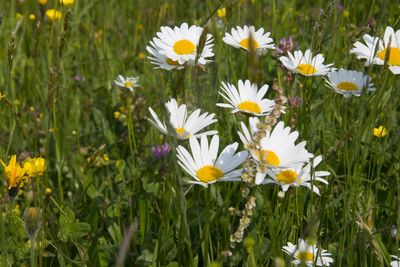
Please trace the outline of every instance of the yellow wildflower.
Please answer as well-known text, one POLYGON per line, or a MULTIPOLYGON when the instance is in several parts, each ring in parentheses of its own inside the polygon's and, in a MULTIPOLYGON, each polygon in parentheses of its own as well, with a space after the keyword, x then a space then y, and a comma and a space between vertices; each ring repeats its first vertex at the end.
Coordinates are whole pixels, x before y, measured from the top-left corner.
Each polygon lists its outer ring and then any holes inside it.
POLYGON ((30 14, 29 17, 30 20, 35 20, 36 18, 34 14, 30 14))
POLYGON ((48 9, 45 13, 46 17, 50 20, 54 21, 59 20, 62 18, 62 13, 59 11, 55 9, 48 9))
POLYGON ((378 128, 374 128, 373 131, 373 135, 380 138, 385 137, 387 134, 387 129, 383 126, 379 126, 378 128))
POLYGON ((121 115, 121 113, 119 111, 115 111, 114 114, 114 116, 117 120, 121 115))
POLYGON ((221 8, 217 10, 217 14, 219 18, 223 18, 226 17, 226 8, 224 7, 222 8, 221 8))
POLYGON ((104 161, 109 161, 109 157, 108 154, 103 154, 102 158, 103 158, 104 161))
POLYGON ((48 0, 38 0, 38 2, 40 5, 44 5, 47 4, 48 0))
POLYGON ((36 157, 38 158, 30 158, 26 159, 23 163, 23 168, 24 170, 30 178, 31 177, 42 176, 44 173, 46 169, 46 164, 45 159, 41 157, 36 157))
POLYGON ((144 60, 146 56, 145 53, 141 52, 138 54, 139 59, 143 60, 143 58, 144 60))
POLYGON ((1 159, 0 162, 3 167, 3 175, 7 178, 8 182, 8 189, 10 189, 14 187, 18 187, 20 184, 24 179, 25 172, 24 170, 16 160, 16 155, 14 155, 13 154, 7 166, 1 159))
POLYGON ((59 0, 60 4, 66 6, 66 7, 70 7, 73 6, 74 2, 74 0, 59 0))
POLYGON ((140 23, 136 24, 136 29, 139 30, 139 31, 144 29, 144 25, 140 23))

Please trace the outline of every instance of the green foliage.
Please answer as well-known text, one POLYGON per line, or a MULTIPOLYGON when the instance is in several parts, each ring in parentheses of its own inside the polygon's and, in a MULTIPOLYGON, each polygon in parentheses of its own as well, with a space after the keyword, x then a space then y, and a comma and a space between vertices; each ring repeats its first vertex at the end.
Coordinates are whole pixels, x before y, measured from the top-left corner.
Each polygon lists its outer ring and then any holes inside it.
MULTIPOLYGON (((292 259, 281 250, 288 241, 295 243, 300 238, 317 239, 319 245, 333 254, 334 266, 389 266, 390 254, 398 254, 400 235, 400 133, 400 79, 383 66, 366 66, 349 52, 354 42, 361 39, 363 34, 382 35, 387 25, 399 30, 400 5, 394 1, 343 1, 334 5, 322 0, 310 1, 285 0, 281 1, 240 0, 236 1, 149 0, 76 0, 73 6, 68 8, 53 0, 42 6, 34 0, 0 1, 0 159, 7 162, 11 155, 43 155, 47 162, 47 173, 21 189, 15 198, 10 198, 5 177, 0 176, 0 266, 186 266, 274 266, 280 257, 289 265, 292 259), (305 188, 292 188, 281 199, 277 185, 265 185, 251 188, 257 204, 243 242, 231 247, 230 236, 239 226, 239 218, 233 211, 243 210, 246 199, 242 195, 242 183, 218 183, 205 188, 185 183, 190 178, 177 166, 175 146, 186 143, 163 135, 148 123, 148 107, 152 107, 159 115, 165 114, 164 103, 184 84, 179 102, 186 102, 190 110, 197 108, 216 114, 218 121, 215 126, 221 137, 221 147, 239 140, 240 121, 248 122, 246 115, 234 115, 214 105, 224 100, 217 94, 222 81, 232 83, 249 78, 260 84, 278 84, 289 98, 302 98, 303 106, 289 105, 283 118, 286 124, 299 131, 301 140, 307 140, 307 147, 313 154, 325 156, 321 169, 330 171, 329 186, 322 185, 320 198, 305 188), (291 36, 299 49, 323 53, 327 62, 334 62, 334 66, 363 71, 372 77, 377 92, 347 99, 327 88, 323 78, 290 76, 281 68, 278 53, 270 52, 257 58, 255 69, 250 70, 246 52, 228 46, 222 42, 223 35, 233 27, 246 24, 265 28, 277 44, 281 38, 291 36), (156 70, 147 58, 146 46, 162 25, 175 26, 184 22, 198 25, 204 22, 213 36, 215 58, 205 69, 191 68, 184 72, 156 70), (35 241, 30 240, 21 217, 27 207, 38 207, 42 210, 41 227, 35 241), (140 86, 131 93, 118 88, 112 83, 118 74, 140 77, 140 86), (50 21, 43 16, 46 9, 57 7, 65 16, 71 11, 70 20, 50 21), (165 143, 172 145, 172 151, 164 158, 152 158, 151 146, 165 143), (373 128, 380 125, 388 128, 388 136, 381 138, 373 137, 373 128), (226 6, 226 17, 220 19, 215 11, 226 6), (392 229, 397 229, 397 236, 392 235, 392 229), (30 14, 36 15, 34 20, 29 19, 30 14)), ((274 93, 270 90, 267 98, 274 99, 274 93)))

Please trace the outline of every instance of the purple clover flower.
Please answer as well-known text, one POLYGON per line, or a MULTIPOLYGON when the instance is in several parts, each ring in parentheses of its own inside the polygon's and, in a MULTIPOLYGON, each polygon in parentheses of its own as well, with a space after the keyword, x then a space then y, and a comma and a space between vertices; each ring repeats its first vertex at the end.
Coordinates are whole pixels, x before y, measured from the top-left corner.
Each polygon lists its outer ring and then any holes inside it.
POLYGON ((293 50, 294 48, 294 43, 291 36, 290 36, 286 38, 281 38, 279 42, 279 45, 277 49, 277 52, 281 54, 286 54, 288 52, 293 50))
POLYGON ((153 145, 151 149, 152 156, 156 159, 157 159, 161 158, 165 156, 170 152, 171 148, 169 144, 167 143, 165 143, 161 145, 153 145))

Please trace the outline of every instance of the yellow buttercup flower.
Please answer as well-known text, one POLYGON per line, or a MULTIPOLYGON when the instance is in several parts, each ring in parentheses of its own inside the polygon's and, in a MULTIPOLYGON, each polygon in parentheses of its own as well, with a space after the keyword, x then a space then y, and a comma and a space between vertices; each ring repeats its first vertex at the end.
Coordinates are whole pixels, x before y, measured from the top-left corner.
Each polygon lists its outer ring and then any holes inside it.
POLYGON ((22 181, 26 180, 24 178, 25 172, 23 168, 21 166, 16 160, 16 155, 14 155, 13 154, 7 166, 1 159, 0 162, 3 167, 3 175, 7 178, 8 184, 8 189, 10 189, 14 187, 18 187, 22 181))
POLYGON ((66 6, 66 7, 70 7, 73 6, 74 2, 74 0, 59 0, 60 4, 66 6))
POLYGON ((55 9, 50 9, 46 11, 45 14, 48 19, 53 21, 60 20, 62 17, 62 13, 59 11, 55 9))
POLYGON ((30 20, 35 20, 36 18, 34 14, 30 14, 29 17, 30 20))
POLYGON ((222 8, 221 8, 217 10, 217 14, 219 18, 223 18, 226 17, 226 8, 224 7, 222 8))
POLYGON ((144 58, 145 60, 146 56, 145 54, 141 52, 141 53, 138 54, 139 59, 143 60, 144 58))
POLYGON ((36 157, 38 158, 30 158, 26 159, 23 163, 23 168, 26 173, 29 177, 33 177, 40 176, 44 175, 44 173, 46 169, 46 164, 45 159, 41 157, 36 157))
POLYGON ((121 115, 121 113, 119 111, 115 111, 114 114, 114 116, 117 120, 121 115))
POLYGON ((47 4, 48 0, 38 0, 38 2, 40 5, 44 5, 47 4))
POLYGON ((387 134, 387 129, 383 126, 379 126, 378 128, 374 128, 373 131, 373 135, 380 138, 385 137, 387 134))

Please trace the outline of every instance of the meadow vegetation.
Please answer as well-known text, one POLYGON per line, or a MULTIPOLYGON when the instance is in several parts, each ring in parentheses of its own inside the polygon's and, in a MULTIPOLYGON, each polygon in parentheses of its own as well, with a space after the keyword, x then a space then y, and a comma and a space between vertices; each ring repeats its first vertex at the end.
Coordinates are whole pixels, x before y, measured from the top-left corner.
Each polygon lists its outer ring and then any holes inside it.
MULTIPOLYGON (((393 255, 399 255, 400 227, 400 76, 393 71, 400 65, 400 34, 390 37, 393 49, 375 48, 376 61, 365 66, 365 60, 350 52, 365 34, 383 39, 388 26, 400 30, 400 3, 388 0, 355 1, 241 0, 77 0, 73 1, 39 0, 2 0, 0 4, 0 167, 0 266, 287 266, 295 265, 321 266, 322 256, 333 259, 324 266, 400 266, 393 255), (181 27, 184 23, 201 27, 193 59, 164 58, 170 70, 155 68, 150 42, 163 27, 181 27), (299 134, 290 156, 302 155, 301 165, 286 170, 271 168, 280 165, 271 150, 260 150, 260 142, 283 124, 299 134), (167 102, 176 99, 178 105, 185 104, 189 114, 198 109, 209 114, 210 124, 198 132, 215 131, 198 138, 184 129, 170 124, 154 126, 154 113, 163 121, 169 122, 167 102), (225 147, 240 154, 221 160, 220 165, 232 163, 228 172, 208 166, 191 174, 186 159, 198 142, 202 146, 210 142, 219 143, 218 156, 225 147), (265 110, 247 101, 234 114, 228 105, 229 84, 237 87, 247 79, 258 86, 269 85, 265 110), (253 33, 237 48, 227 44, 226 33, 245 24, 270 33, 270 46, 259 51, 253 33), (298 50, 324 56, 326 71, 312 77, 310 67, 289 66, 283 57, 298 50), (333 91, 332 67, 362 72, 372 78, 356 91, 349 82, 333 91), (250 133, 250 140, 237 134, 249 126, 249 118, 258 114, 259 122, 252 118, 255 131, 250 133), (228 176, 236 181, 214 182, 233 169, 242 168, 228 176), (298 172, 307 162, 311 164, 306 181, 298 172), (315 180, 320 174, 329 184, 315 180), (306 250, 316 244, 320 252, 306 250), (307 142, 303 151, 298 148, 303 140, 307 142), (219 140, 212 137, 218 131, 219 140)), ((182 51, 191 48, 189 43, 180 43, 182 51)), ((277 140, 286 136, 282 129, 277 140)), ((206 123, 198 118, 192 124, 206 123)))

